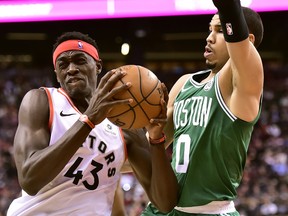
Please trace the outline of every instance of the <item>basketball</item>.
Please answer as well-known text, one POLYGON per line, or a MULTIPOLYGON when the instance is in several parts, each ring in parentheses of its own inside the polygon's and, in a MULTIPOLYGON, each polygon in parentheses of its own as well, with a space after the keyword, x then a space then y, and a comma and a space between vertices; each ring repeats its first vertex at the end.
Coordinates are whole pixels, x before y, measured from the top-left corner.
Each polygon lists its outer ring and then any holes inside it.
POLYGON ((150 119, 158 116, 161 111, 161 107, 160 102, 163 95, 163 92, 161 87, 161 83, 157 77, 153 72, 146 68, 142 66, 136 65, 126 65, 118 68, 115 70, 125 70, 127 73, 123 78, 116 83, 115 87, 118 86, 125 84, 123 83, 131 82, 132 86, 125 92, 114 96, 115 99, 125 99, 132 98, 134 102, 130 104, 120 105, 115 107, 110 111, 108 115, 108 119, 114 124, 124 129, 132 129, 140 128, 144 127, 149 124, 150 119))

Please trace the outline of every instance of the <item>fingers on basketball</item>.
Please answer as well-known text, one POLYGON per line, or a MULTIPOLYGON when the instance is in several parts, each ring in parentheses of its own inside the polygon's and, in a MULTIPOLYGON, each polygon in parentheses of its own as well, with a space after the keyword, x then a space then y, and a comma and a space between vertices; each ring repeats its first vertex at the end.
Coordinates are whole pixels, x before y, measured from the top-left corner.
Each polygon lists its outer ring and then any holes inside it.
POLYGON ((144 127, 149 124, 150 118, 156 118, 161 112, 161 98, 163 97, 163 93, 161 83, 157 77, 153 72, 146 68, 142 66, 136 65, 127 65, 117 68, 117 70, 125 70, 127 74, 116 83, 115 87, 131 81, 132 85, 128 90, 123 93, 116 94, 114 97, 116 99, 125 99, 132 98, 134 103, 128 104, 123 104, 115 107, 109 112, 108 119, 114 124, 122 128, 127 129, 136 128, 140 128, 144 127))

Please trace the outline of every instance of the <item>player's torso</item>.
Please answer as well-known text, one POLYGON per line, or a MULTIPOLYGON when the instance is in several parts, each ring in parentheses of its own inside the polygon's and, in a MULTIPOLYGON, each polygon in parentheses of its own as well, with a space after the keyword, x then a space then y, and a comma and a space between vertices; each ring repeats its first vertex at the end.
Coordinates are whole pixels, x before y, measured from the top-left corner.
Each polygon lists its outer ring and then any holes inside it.
MULTIPOLYGON (((236 188, 241 179, 245 161, 248 144, 250 136, 241 136, 247 131, 251 136, 252 126, 243 122, 235 117, 228 109, 223 100, 218 84, 218 79, 217 75, 209 81, 205 83, 201 83, 194 80, 199 76, 194 74, 185 84, 175 100, 173 118, 175 131, 174 136, 172 165, 174 169, 181 187, 181 195, 178 206, 196 206, 206 204, 210 201, 226 199, 233 199, 236 194, 236 188), (235 147, 236 143, 239 146, 235 147)), ((209 74, 209 71, 204 72, 209 74)))
MULTIPOLYGON (((88 216, 92 215, 103 216, 110 215, 115 192, 120 175, 120 171, 125 159, 125 144, 123 140, 122 131, 106 119, 94 128, 81 146, 63 169, 51 182, 41 189, 36 196, 29 196, 23 191, 23 195, 11 204, 9 215, 38 215, 47 216, 55 215, 88 216)), ((51 137, 49 145, 54 145, 79 118, 80 114, 64 91, 53 88, 45 89, 49 98, 51 137)))
MULTIPOLYGON (((73 184, 82 184, 89 190, 93 190, 100 189, 114 182, 116 176, 118 179, 119 171, 125 159, 125 151, 123 138, 120 129, 114 125, 106 119, 103 122, 96 126, 90 133, 83 144, 74 155, 58 177, 60 178, 53 181, 69 181, 73 180, 73 184), (75 173, 76 171, 81 172, 81 175, 74 177, 72 173, 75 173), (64 177, 71 175, 71 180, 64 177)), ((67 99, 63 94, 55 89, 51 93, 54 107, 53 122, 51 126, 51 136, 50 145, 55 144, 58 139, 78 120, 80 115, 72 104, 67 99)))

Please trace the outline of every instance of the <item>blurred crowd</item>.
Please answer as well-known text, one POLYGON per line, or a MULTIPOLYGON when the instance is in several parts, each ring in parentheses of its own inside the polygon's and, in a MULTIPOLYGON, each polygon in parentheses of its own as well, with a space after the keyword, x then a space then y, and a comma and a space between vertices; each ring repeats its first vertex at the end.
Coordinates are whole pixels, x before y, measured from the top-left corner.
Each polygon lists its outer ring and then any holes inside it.
MULTIPOLYGON (((237 208, 243 216, 282 215, 288 215, 288 64, 277 61, 268 61, 264 63, 265 71, 265 87, 263 97, 263 106, 261 116, 255 128, 248 152, 248 157, 244 175, 242 182, 238 190, 239 196, 235 202, 237 208)), ((54 86, 58 84, 54 81, 53 69, 49 68, 36 68, 22 65, 4 66, 0 66, 0 179, 0 216, 4 215, 9 205, 14 198, 18 196, 20 189, 17 179, 17 173, 13 157, 13 140, 17 125, 18 117, 18 108, 25 93, 32 88, 38 88, 42 86, 54 86)), ((121 185, 124 192, 124 198, 127 214, 130 216, 138 216, 149 200, 133 174, 122 174, 121 185)), ((157 68, 155 65, 148 65, 149 68, 170 88, 177 78, 185 73, 196 71, 196 66, 188 68, 184 65, 157 68)), ((171 155, 171 149, 167 149, 167 155, 171 155)))

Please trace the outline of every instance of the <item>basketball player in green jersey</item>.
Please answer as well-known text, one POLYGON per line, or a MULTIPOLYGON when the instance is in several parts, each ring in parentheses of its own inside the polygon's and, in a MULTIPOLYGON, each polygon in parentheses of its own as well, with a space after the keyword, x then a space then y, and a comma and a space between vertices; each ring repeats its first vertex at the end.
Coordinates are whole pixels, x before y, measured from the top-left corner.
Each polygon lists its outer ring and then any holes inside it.
POLYGON ((171 216, 200 215, 222 215, 239 216, 233 202, 237 195, 237 188, 241 181, 247 155, 247 151, 254 125, 259 117, 261 109, 261 102, 263 87, 263 71, 262 62, 256 48, 262 42, 263 32, 263 26, 260 16, 255 12, 248 8, 241 7, 240 0, 212 0, 219 11, 213 16, 209 27, 210 33, 207 39, 204 56, 209 69, 192 74, 186 74, 177 81, 169 93, 168 112, 168 122, 165 128, 167 138, 166 146, 173 142, 173 149, 172 166, 177 177, 180 188, 178 204, 170 213, 161 213, 150 203, 141 215, 167 215, 171 216))

